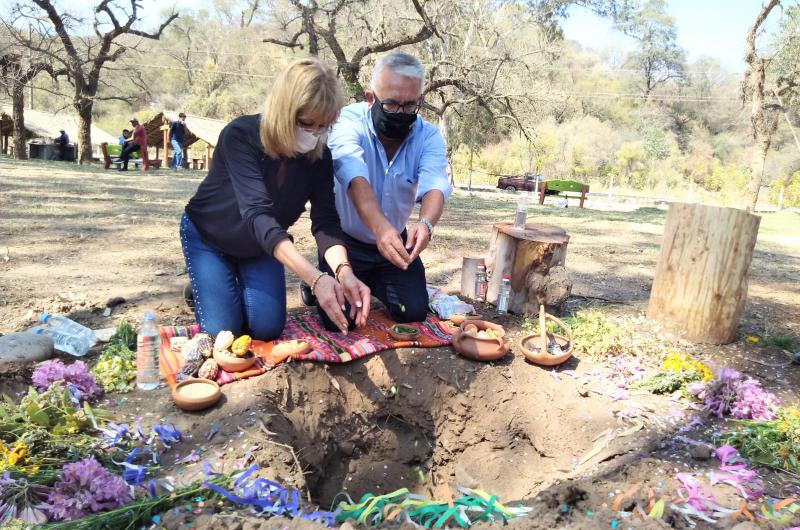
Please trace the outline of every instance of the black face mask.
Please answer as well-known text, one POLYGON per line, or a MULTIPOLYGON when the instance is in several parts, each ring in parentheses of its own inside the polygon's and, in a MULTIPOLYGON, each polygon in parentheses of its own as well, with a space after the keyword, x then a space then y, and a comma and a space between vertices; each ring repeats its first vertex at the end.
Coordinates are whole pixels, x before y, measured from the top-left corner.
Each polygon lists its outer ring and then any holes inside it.
POLYGON ((409 134, 411 127, 416 122, 417 114, 413 113, 388 113, 384 111, 380 101, 376 96, 375 101, 371 107, 373 124, 376 131, 391 139, 403 139, 409 134))

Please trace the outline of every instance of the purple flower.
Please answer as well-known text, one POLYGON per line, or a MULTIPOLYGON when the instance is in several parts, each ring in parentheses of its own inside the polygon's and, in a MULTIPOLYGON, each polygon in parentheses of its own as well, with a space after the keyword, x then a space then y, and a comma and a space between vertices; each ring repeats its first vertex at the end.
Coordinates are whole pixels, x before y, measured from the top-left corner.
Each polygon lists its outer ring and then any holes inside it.
POLYGON ((117 424, 113 422, 109 422, 106 429, 101 429, 107 441, 110 445, 115 446, 126 435, 130 433, 129 426, 126 424, 117 424))
POLYGON ((154 424, 152 427, 152 431, 148 443, 149 445, 153 440, 156 435, 166 448, 171 448, 172 443, 182 440, 182 435, 172 424, 168 425, 162 425, 154 424))
POLYGON ((62 386, 70 388, 71 397, 80 401, 84 399, 90 400, 100 396, 102 392, 101 388, 97 385, 94 378, 82 361, 77 361, 67 367, 59 358, 43 362, 37 367, 32 375, 32 382, 39 392, 45 392, 53 382, 59 382, 62 386))
POLYGON ((689 385, 689 391, 703 402, 704 408, 713 414, 721 418, 729 415, 735 418, 763 420, 775 418, 773 408, 779 401, 775 395, 762 389, 760 382, 751 378, 743 379, 742 374, 733 369, 721 368, 717 373, 716 377, 704 385, 689 385))
POLYGON ((48 512, 53 519, 66 521, 80 518, 90 514, 122 506, 131 501, 132 498, 128 487, 123 479, 110 473, 94 458, 90 457, 63 467, 60 480, 55 484, 48 498, 48 512))

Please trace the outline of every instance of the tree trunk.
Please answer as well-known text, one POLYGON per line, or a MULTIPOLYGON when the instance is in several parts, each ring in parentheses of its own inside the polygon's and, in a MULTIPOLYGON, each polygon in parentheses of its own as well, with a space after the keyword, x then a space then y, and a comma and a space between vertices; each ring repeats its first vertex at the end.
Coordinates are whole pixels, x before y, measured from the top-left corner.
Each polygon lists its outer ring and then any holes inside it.
POLYGON ((760 217, 732 208, 725 208, 696 204, 672 203, 669 208, 658 262, 647 311, 647 318, 658 321, 694 342, 725 344, 735 340, 738 323, 746 302, 748 283, 748 272, 758 232, 760 217))
POLYGON ((561 307, 571 293, 572 283, 564 267, 569 239, 569 235, 561 228, 542 224, 528 224, 525 229, 516 229, 509 223, 494 224, 489 254, 486 260, 488 283, 487 302, 496 304, 499 297, 499 289, 503 275, 509 275, 511 284, 511 295, 509 303, 509 311, 516 314, 529 313, 534 314, 538 312, 540 305, 544 304, 550 312, 560 313, 561 307))
POLYGON ((13 132, 13 140, 15 159, 20 160, 24 160, 28 158, 27 154, 26 137, 24 119, 24 84, 15 80, 12 92, 12 110, 13 132))
POLYGON ((755 145, 752 147, 751 162, 751 175, 745 193, 745 209, 750 212, 754 212, 756 207, 764 173, 765 163, 770 144, 770 139, 761 137, 756 139, 755 145))
POLYGON ((76 139, 78 146, 78 163, 82 164, 92 161, 92 154, 91 131, 93 102, 90 99, 82 98, 76 102, 74 106, 78 114, 78 138, 76 139))

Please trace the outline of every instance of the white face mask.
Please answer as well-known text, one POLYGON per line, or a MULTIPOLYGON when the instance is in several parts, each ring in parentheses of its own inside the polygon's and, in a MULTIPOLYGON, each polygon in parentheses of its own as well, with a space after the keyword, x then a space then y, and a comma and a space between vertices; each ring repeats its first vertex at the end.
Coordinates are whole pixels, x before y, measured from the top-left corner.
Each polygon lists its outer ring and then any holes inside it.
POLYGON ((299 126, 296 126, 295 134, 296 138, 296 142, 295 151, 299 153, 307 153, 311 151, 316 147, 321 135, 307 131, 299 126))

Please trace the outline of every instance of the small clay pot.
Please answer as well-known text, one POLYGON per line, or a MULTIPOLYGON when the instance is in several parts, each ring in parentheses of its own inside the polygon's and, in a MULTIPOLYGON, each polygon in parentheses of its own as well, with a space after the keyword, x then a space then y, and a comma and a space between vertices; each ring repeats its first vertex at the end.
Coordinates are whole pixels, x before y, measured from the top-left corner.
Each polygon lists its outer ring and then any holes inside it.
POLYGON ((398 341, 412 341, 417 339, 420 333, 419 330, 404 325, 403 328, 413 329, 413 332, 399 332, 395 330, 395 326, 389 327, 389 333, 391 337, 398 341))
POLYGON ((216 360, 220 368, 228 372, 241 372, 247 370, 255 364, 257 357, 252 352, 248 352, 244 357, 238 357, 226 351, 214 350, 213 355, 214 360, 216 360))
POLYGON ((311 347, 305 339, 294 339, 293 340, 282 342, 274 346, 271 351, 272 355, 284 359, 307 353, 311 350, 311 347))
POLYGON ((462 323, 467 320, 476 320, 481 319, 479 315, 455 314, 453 314, 449 319, 453 324, 458 325, 462 323))
POLYGON ((479 320, 468 320, 463 322, 453 333, 452 340, 453 346, 457 353, 467 358, 474 360, 487 362, 499 359, 505 356, 508 352, 510 348, 510 344, 504 337, 505 331, 502 326, 490 322, 479 320), (466 333, 467 328, 471 328, 473 326, 479 331, 491 329, 495 332, 495 337, 491 338, 482 338, 466 333))
POLYGON ((221 391, 219 386, 216 382, 205 379, 194 378, 188 379, 176 385, 172 391, 172 396, 175 403, 179 408, 188 411, 196 411, 205 409, 215 404, 221 398, 221 391))

